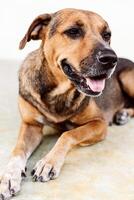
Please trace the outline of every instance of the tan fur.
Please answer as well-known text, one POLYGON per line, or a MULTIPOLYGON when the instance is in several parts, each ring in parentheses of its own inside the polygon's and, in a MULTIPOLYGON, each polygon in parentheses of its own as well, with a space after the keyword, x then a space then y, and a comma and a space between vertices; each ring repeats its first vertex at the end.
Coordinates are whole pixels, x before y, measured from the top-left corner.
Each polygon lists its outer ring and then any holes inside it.
POLYGON ((90 121, 95 120, 98 118, 99 119, 101 119, 102 118, 103 120, 103 116, 100 110, 97 106, 94 100, 91 100, 89 105, 81 112, 81 114, 76 115, 70 119, 73 123, 78 123, 80 125, 85 124, 90 121))
POLYGON ((14 150, 13 151, 13 156, 19 156, 17 155, 24 157, 22 158, 27 159, 31 154, 35 148, 36 147, 38 146, 41 141, 43 135, 42 132, 43 126, 30 125, 29 123, 22 122, 22 124, 20 130, 20 134, 18 138, 17 144, 14 150))
POLYGON ((22 116, 20 117, 22 117, 24 122, 28 124, 38 124, 36 125, 44 124, 44 118, 42 114, 34 107, 26 101, 21 97, 19 95, 19 106, 20 112, 22 116))

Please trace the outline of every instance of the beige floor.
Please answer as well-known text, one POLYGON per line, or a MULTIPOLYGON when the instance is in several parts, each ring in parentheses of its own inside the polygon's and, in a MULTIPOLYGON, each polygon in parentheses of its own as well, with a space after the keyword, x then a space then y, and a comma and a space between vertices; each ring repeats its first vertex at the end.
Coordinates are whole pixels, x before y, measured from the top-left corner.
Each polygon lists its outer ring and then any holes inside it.
MULTIPOLYGON (((31 179, 30 172, 36 161, 40 159, 42 155, 47 153, 55 143, 58 137, 54 136, 50 136, 43 139, 45 140, 31 158, 28 164, 28 175, 22 185, 22 189, 19 195, 13 199, 20 200, 24 200, 28 199, 33 200, 134 200, 134 120, 132 120, 126 125, 121 127, 115 126, 109 128, 109 132, 106 140, 91 147, 84 147, 73 149, 68 155, 64 166, 58 179, 45 183, 34 183, 31 179)), ((19 126, 19 117, 17 105, 17 95, 18 91, 17 86, 17 73, 19 66, 19 62, 9 61, 1 61, 0 64, 0 137, 0 174, 1 174, 9 158, 10 152, 14 145, 17 137, 19 126)))

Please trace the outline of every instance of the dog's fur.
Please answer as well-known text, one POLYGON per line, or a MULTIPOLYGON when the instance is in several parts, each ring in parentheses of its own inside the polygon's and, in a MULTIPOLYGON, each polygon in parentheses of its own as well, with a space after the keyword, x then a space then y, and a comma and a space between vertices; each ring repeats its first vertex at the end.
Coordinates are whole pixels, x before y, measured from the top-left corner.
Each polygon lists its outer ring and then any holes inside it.
POLYGON ((107 42, 102 36, 104 32, 109 32, 110 30, 107 23, 98 15, 92 12, 82 10, 70 9, 65 9, 52 14, 44 14, 37 17, 32 23, 20 44, 20 49, 24 48, 27 42, 31 40, 36 40, 41 39, 41 43, 40 48, 29 54, 22 64, 19 73, 19 107, 22 119, 20 133, 17 144, 4 174, 2 178, 0 187, 1 199, 6 199, 16 194, 20 189, 21 178, 25 175, 25 171, 26 161, 34 150, 40 143, 43 137, 42 130, 45 124, 52 126, 62 133, 57 142, 50 152, 38 162, 32 172, 33 180, 44 182, 53 179, 57 177, 64 162, 65 157, 69 150, 76 145, 84 146, 93 144, 102 140, 105 138, 108 124, 115 122, 119 124, 125 124, 130 117, 134 116, 134 104, 133 100, 134 96, 134 63, 125 59, 118 59, 118 63, 115 70, 115 65, 106 66, 102 69, 96 58, 100 51, 107 49, 116 57, 115 53, 110 49, 110 37, 107 42), (95 93, 81 85, 80 78, 87 75, 92 78, 106 73, 106 85, 104 91, 99 93, 95 93), (78 27, 73 29, 70 37, 69 27, 78 27))

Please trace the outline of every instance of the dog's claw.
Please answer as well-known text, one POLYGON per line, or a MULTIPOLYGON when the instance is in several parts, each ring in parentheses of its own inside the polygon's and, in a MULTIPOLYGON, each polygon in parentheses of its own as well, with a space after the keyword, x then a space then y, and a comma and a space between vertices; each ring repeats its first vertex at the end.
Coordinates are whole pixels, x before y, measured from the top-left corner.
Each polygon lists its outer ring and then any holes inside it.
POLYGON ((4 195, 2 194, 0 194, 0 200, 5 200, 4 195))
POLYGON ((35 170, 33 169, 31 172, 32 177, 35 173, 35 170))
POLYGON ((12 196, 15 196, 15 190, 13 189, 11 189, 10 192, 12 196))
POLYGON ((109 126, 112 126, 113 124, 113 122, 109 122, 109 126))
POLYGON ((26 176, 26 174, 23 170, 21 173, 21 177, 25 178, 26 176))
POLYGON ((10 191, 11 187, 11 181, 9 179, 9 183, 8 188, 10 191))
POLYGON ((53 169, 52 167, 52 169, 49 173, 49 176, 51 180, 52 180, 56 173, 53 169))
POLYGON ((43 182, 43 177, 41 176, 37 179, 41 182, 43 182))
POLYGON ((34 175, 32 179, 34 179, 32 180, 36 182, 37 180, 37 175, 34 175))

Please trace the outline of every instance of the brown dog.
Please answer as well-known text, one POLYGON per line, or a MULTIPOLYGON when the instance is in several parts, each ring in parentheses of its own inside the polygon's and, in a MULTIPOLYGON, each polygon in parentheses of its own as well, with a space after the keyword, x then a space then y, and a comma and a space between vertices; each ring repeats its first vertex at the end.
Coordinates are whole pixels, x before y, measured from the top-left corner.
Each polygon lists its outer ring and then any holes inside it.
POLYGON ((31 39, 36 40, 41 39, 41 47, 28 55, 21 67, 19 74, 19 105, 22 121, 19 138, 1 181, 0 192, 2 200, 9 198, 17 193, 20 189, 21 178, 25 175, 25 168, 27 160, 35 149, 40 143, 43 137, 42 130, 44 125, 49 125, 58 129, 62 134, 55 145, 49 153, 38 162, 32 172, 33 180, 44 182, 58 177, 66 155, 75 145, 79 145, 83 146, 93 144, 104 139, 107 132, 107 125, 115 120, 116 123, 123 124, 127 122, 130 116, 134 116, 134 86, 134 64, 130 61, 123 59, 119 59, 118 64, 116 55, 110 46, 110 41, 111 33, 107 23, 101 17, 95 13, 83 10, 69 9, 65 9, 52 14, 44 14, 37 17, 32 23, 20 44, 20 49, 24 48, 31 39))

